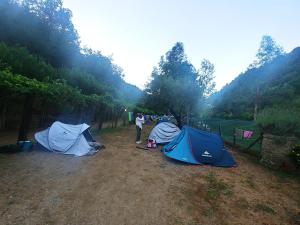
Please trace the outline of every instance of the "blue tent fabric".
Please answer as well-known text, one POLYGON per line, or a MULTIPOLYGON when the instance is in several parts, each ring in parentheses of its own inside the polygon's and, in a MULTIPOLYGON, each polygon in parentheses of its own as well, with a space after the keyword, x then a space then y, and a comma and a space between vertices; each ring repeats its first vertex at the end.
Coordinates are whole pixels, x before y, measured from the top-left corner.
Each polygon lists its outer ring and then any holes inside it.
POLYGON ((193 164, 209 164, 214 166, 227 167, 231 167, 236 165, 236 163, 229 152, 225 149, 224 144, 221 138, 216 134, 214 134, 188 127, 184 126, 180 134, 171 142, 163 148, 164 154, 169 157, 177 160, 193 164))

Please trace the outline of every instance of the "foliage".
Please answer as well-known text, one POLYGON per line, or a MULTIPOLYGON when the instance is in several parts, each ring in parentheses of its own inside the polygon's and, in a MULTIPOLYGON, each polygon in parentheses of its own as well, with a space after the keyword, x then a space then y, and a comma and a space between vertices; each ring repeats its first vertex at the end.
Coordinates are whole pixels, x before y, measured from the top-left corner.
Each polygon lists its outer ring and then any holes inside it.
POLYGON ((155 114, 155 112, 149 109, 142 106, 136 105, 138 106, 136 106, 133 108, 132 109, 133 113, 134 112, 142 113, 147 115, 151 115, 155 114))
POLYGON ((61 0, 2 0, 0 4, 0 113, 0 129, 5 129, 5 125, 19 123, 19 139, 25 140, 31 124, 32 114, 38 115, 39 126, 43 125, 46 121, 50 122, 59 119, 69 123, 88 122, 98 122, 98 129, 101 129, 103 122, 108 120, 112 122, 112 126, 116 126, 118 119, 127 107, 133 107, 139 103, 142 91, 135 86, 126 83, 123 79, 124 75, 122 69, 118 65, 114 64, 112 58, 102 55, 100 51, 94 51, 88 48, 81 49, 79 45, 79 38, 71 20, 72 14, 69 9, 64 8, 61 0))
POLYGON ((41 99, 55 107, 55 106, 62 109, 70 107, 74 109, 77 108, 87 108, 94 105, 98 106, 103 105, 110 107, 116 106, 121 103, 119 103, 111 98, 111 96, 107 95, 103 96, 93 95, 86 95, 82 94, 80 90, 72 87, 64 82, 56 82, 48 83, 42 82, 19 75, 14 75, 7 71, 0 71, 0 78, 2 82, 0 84, 1 91, 0 92, 2 96, 6 96, 8 92, 10 96, 13 95, 17 97, 23 97, 27 95, 35 96, 36 98, 41 99))
POLYGON ((276 211, 271 207, 265 204, 257 203, 255 206, 255 211, 260 211, 265 212, 270 214, 274 214, 272 215, 276 214, 276 211))
POLYGON ((299 131, 300 126, 299 115, 293 111, 292 111, 288 109, 270 108, 266 108, 259 114, 256 121, 259 127, 265 132, 281 136, 288 136, 297 134, 299 131))
POLYGON ((13 0, 4 0, 0 2, 0 43, 0 70, 7 68, 15 74, 21 74, 30 78, 34 78, 40 81, 52 81, 56 79, 66 80, 69 85, 75 86, 80 89, 86 95, 92 94, 103 95, 108 94, 124 102, 124 104, 133 103, 137 103, 142 93, 137 87, 127 84, 123 79, 124 75, 122 70, 119 66, 115 65, 110 57, 103 56, 100 51, 94 51, 88 48, 81 49, 79 46, 79 38, 71 20, 72 14, 69 9, 64 8, 61 0, 25 0, 21 1, 13 0))
POLYGON ((209 102, 211 106, 210 110, 213 117, 219 117, 233 119, 233 118, 244 119, 253 119, 255 105, 258 105, 258 111, 271 107, 288 108, 293 111, 300 112, 300 48, 297 48, 288 54, 276 58, 258 68, 252 68, 241 74, 229 84, 225 86, 218 92, 209 97, 209 102))
POLYGON ((227 195, 229 196, 233 195, 233 191, 231 186, 226 183, 222 180, 217 179, 216 175, 212 172, 211 172, 204 177, 207 183, 208 188, 207 192, 207 196, 206 194, 205 199, 209 202, 213 204, 223 195, 227 195))
POLYGON ((290 158, 295 162, 298 167, 300 167, 300 145, 296 145, 292 150, 290 154, 290 158))
POLYGON ((204 59, 201 63, 201 67, 199 73, 199 79, 200 85, 201 87, 205 87, 205 89, 204 93, 206 96, 210 94, 214 91, 215 86, 215 82, 212 80, 215 78, 214 75, 215 70, 214 68, 214 64, 209 61, 210 60, 204 59))
POLYGON ((156 111, 164 113, 172 113, 176 119, 179 126, 181 126, 184 118, 188 124, 191 113, 195 112, 201 101, 213 86, 212 78, 214 69, 213 65, 207 60, 203 61, 201 71, 197 71, 192 64, 188 61, 184 51, 184 45, 178 41, 171 50, 167 52, 165 56, 162 56, 158 66, 158 68, 154 68, 151 81, 147 86, 146 91, 148 99, 146 100, 148 106, 156 111))
POLYGON ((21 1, 11 0, 2 0, 0 4, 0 40, 10 44, 19 44, 26 47, 32 52, 40 55, 56 67, 67 66, 72 66, 72 57, 78 55, 80 51, 78 35, 72 23, 71 19, 72 15, 71 11, 63 7, 61 0, 25 0, 21 1))
POLYGON ((250 69, 253 68, 258 68, 269 62, 270 62, 279 56, 284 55, 284 51, 282 47, 276 43, 272 37, 268 35, 264 35, 262 38, 260 45, 260 46, 256 55, 256 59, 257 58, 249 67, 250 69))
POLYGON ((12 73, 17 74, 22 74, 27 77, 36 79, 42 81, 47 81, 60 78, 56 69, 49 64, 48 64, 41 58, 31 54, 25 47, 11 47, 0 41, 0 69, 8 68, 12 73))

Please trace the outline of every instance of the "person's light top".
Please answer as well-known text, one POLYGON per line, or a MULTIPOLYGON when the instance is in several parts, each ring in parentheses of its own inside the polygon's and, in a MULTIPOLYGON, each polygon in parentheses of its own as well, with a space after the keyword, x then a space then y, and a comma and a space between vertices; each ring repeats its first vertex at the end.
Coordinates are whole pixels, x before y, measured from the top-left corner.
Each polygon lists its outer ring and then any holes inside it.
POLYGON ((142 116, 141 118, 137 117, 136 118, 136 126, 140 127, 142 130, 142 125, 144 122, 144 117, 142 116))

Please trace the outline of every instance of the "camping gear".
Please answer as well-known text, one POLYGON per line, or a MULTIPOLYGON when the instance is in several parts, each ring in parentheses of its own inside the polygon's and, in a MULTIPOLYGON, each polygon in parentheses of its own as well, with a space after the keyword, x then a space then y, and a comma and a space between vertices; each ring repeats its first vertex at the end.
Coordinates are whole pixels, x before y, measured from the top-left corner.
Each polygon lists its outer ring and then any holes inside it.
POLYGON ((31 141, 27 140, 28 141, 20 141, 19 140, 18 145, 21 150, 22 151, 26 152, 31 150, 33 146, 33 143, 31 141))
POLYGON ((193 164, 209 164, 214 166, 227 167, 231 167, 236 165, 235 161, 230 154, 224 147, 223 141, 221 139, 219 135, 210 133, 203 131, 197 130, 193 128, 184 126, 180 134, 171 142, 168 145, 164 146, 163 151, 166 156, 177 160, 193 164))
POLYGON ((133 112, 128 112, 128 121, 130 122, 134 121, 134 117, 133 112))
POLYGON ((251 139, 254 133, 253 131, 242 130, 237 128, 236 127, 234 134, 235 138, 247 139, 251 139))
POLYGON ((156 148, 157 146, 155 140, 148 139, 147 146, 147 148, 156 148))
POLYGON ((95 144, 95 141, 89 131, 89 125, 85 124, 74 125, 66 124, 56 121, 47 129, 42 131, 35 134, 35 138, 38 143, 47 149, 51 151, 66 154, 70 154, 78 156, 88 155, 89 154, 94 153, 104 146, 100 144, 95 144), (89 142, 93 143, 90 146, 89 142))
POLYGON ((244 131, 243 136, 245 139, 251 139, 251 138, 253 134, 253 132, 251 131, 244 131))
POLYGON ((151 132, 148 139, 151 140, 156 140, 154 141, 158 144, 165 144, 170 142, 175 139, 176 136, 180 134, 180 129, 175 125, 169 122, 161 122, 154 127, 151 132))
POLYGON ((158 119, 157 124, 158 126, 158 124, 166 122, 170 122, 169 116, 168 118, 166 115, 164 115, 158 119))

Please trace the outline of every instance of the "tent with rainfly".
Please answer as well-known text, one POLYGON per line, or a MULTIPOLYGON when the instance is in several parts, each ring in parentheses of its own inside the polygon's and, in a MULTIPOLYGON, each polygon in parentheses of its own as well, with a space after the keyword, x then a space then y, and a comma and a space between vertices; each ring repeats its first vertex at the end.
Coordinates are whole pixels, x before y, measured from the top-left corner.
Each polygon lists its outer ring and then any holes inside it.
POLYGON ((88 129, 90 125, 84 124, 74 125, 66 124, 56 121, 50 127, 45 130, 36 133, 35 136, 36 141, 45 148, 51 151, 65 154, 69 154, 79 156, 87 155, 94 151, 95 151, 95 147, 103 147, 102 145, 98 144, 100 146, 94 146, 89 143, 96 143, 90 133, 88 129))
POLYGON ((180 134, 171 142, 168 145, 164 146, 163 151, 166 156, 177 160, 193 164, 209 164, 215 166, 225 167, 229 167, 236 166, 236 163, 229 152, 225 149, 224 144, 219 135, 210 133, 185 126, 182 130, 180 134))
POLYGON ((150 134, 148 139, 153 140, 158 144, 165 144, 170 142, 175 139, 177 135, 179 135, 181 131, 176 125, 169 122, 161 122, 154 127, 150 133, 150 134))

